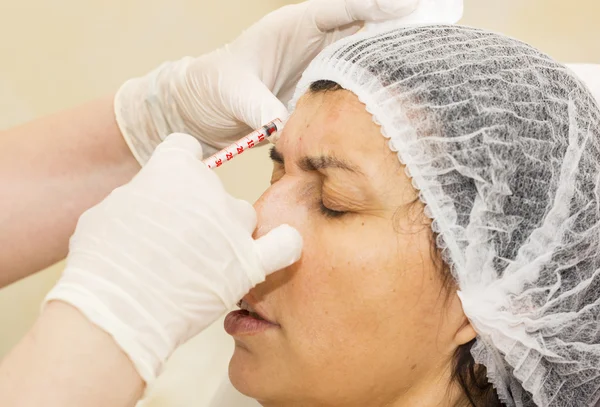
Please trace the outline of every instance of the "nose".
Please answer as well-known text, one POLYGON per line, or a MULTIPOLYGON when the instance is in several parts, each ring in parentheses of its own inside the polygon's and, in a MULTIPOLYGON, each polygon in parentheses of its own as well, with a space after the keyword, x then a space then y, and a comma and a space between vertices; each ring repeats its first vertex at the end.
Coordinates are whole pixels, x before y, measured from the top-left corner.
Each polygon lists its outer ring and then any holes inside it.
MULTIPOLYGON (((262 237, 275 228, 283 224, 287 224, 295 228, 303 238, 303 246, 302 257, 306 247, 305 233, 307 232, 307 214, 306 205, 303 205, 300 199, 300 183, 291 177, 285 176, 269 187, 257 201, 254 206, 257 214, 257 226, 252 237, 256 239, 262 237)), ((249 292, 259 302, 263 301, 269 296, 271 292, 284 285, 293 277, 293 270, 302 262, 302 258, 297 262, 287 268, 269 275, 263 283, 259 284, 249 292)))
POLYGON ((302 234, 303 225, 306 220, 306 208, 300 201, 298 192, 299 188, 299 182, 291 177, 284 176, 283 178, 269 187, 257 201, 254 206, 257 214, 257 227, 254 233, 254 238, 258 238, 264 235, 276 227, 283 224, 287 224, 297 229, 302 234))

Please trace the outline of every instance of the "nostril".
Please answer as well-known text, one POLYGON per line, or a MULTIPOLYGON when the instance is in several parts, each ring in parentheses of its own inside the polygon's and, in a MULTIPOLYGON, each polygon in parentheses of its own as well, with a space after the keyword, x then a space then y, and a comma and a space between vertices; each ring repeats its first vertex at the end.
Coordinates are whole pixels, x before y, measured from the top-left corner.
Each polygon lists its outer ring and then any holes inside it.
POLYGON ((255 229, 253 233, 253 238, 256 239, 260 238, 264 236, 281 224, 281 222, 277 222, 274 217, 270 217, 264 216, 264 210, 262 214, 258 213, 258 221, 255 229))
POLYGON ((267 231, 265 231, 265 229, 263 226, 259 224, 254 231, 252 236, 255 240, 265 235, 267 231))

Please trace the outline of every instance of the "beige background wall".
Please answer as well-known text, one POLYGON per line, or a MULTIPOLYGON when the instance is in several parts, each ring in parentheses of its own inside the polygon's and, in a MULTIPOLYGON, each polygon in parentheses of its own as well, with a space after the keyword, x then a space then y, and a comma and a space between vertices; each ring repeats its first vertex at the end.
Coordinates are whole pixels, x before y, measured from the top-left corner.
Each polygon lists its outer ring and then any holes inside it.
MULTIPOLYGON (((233 38, 245 27, 269 11, 291 1, 279 0, 129 0, 60 0, 52 1, 30 0, 0 1, 0 129, 70 106, 115 90, 128 77, 144 73, 164 60, 199 54, 212 49, 233 38)), ((500 31, 529 42, 564 62, 600 62, 600 2, 596 0, 466 0, 464 24, 500 31)), ((150 406, 206 406, 208 398, 226 371, 226 361, 231 349, 231 343, 218 323, 175 355, 166 373, 151 394, 150 406)), ((60 272, 60 264, 26 280, 0 291, 0 358, 20 338, 36 316, 40 300, 60 272)), ((224 167, 220 172, 229 190, 237 196, 254 201, 267 186, 269 169, 264 149, 250 152, 224 167), (239 168, 246 168, 240 177, 239 168)))

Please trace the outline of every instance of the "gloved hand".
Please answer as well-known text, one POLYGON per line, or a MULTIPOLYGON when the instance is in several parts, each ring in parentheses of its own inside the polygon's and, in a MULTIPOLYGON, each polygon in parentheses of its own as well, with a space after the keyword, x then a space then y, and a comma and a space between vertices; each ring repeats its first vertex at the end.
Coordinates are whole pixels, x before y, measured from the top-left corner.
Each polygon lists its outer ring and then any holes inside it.
POLYGON ((600 107, 600 65, 596 64, 583 64, 579 63, 577 64, 566 64, 568 68, 578 76, 586 85, 598 102, 600 107))
POLYGON ((364 20, 375 21, 401 17, 413 12, 420 0, 311 0, 303 3, 284 7, 269 14, 251 27, 232 43, 199 58, 186 57, 179 61, 165 63, 145 76, 126 82, 117 93, 115 100, 115 113, 120 129, 135 157, 143 166, 154 149, 166 135, 175 132, 184 132, 192 135, 202 142, 206 156, 246 135, 251 129, 257 128, 276 118, 286 119, 288 114, 284 104, 288 102, 303 71, 314 57, 327 45, 359 30, 364 20))
POLYGON ((202 148, 190 135, 176 134, 168 137, 158 148, 148 163, 130 183, 113 191, 105 200, 82 215, 70 243, 70 250, 63 276, 47 296, 46 301, 59 300, 73 305, 91 321, 110 334, 133 362, 143 379, 149 382, 158 374, 165 361, 177 347, 212 323, 270 273, 286 267, 299 259, 303 240, 296 230, 284 224, 257 240, 251 238, 256 225, 256 213, 249 203, 234 198, 225 191, 218 177, 201 162, 202 148))

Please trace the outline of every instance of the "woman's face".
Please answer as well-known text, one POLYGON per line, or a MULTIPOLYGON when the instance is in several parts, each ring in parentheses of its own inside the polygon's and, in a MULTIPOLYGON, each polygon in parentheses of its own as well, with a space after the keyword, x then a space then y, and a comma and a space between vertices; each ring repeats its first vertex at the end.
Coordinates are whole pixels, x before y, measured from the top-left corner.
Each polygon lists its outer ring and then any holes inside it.
POLYGON ((366 406, 427 405, 427 400, 446 400, 452 360, 456 347, 472 339, 473 334, 454 294, 447 296, 432 255, 431 232, 416 193, 397 158, 361 103, 347 90, 306 95, 302 98, 273 151, 274 167, 272 184, 255 205, 259 219, 256 238, 283 222, 294 226, 305 238, 302 259, 291 267, 274 274, 244 297, 253 308, 274 323, 266 329, 239 331, 233 334, 236 346, 230 365, 230 378, 237 389, 269 406, 366 406))

